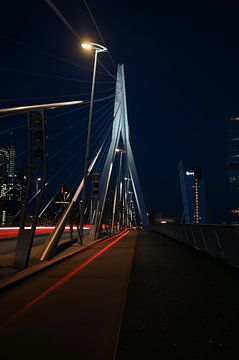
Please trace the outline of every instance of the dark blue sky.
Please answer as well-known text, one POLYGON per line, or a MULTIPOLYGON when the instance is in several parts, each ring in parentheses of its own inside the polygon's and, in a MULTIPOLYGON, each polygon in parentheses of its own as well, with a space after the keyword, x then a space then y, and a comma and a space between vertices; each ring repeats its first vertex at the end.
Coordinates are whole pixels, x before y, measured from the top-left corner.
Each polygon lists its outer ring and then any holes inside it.
MULTIPOLYGON (((226 218, 228 192, 226 162, 226 130, 227 122, 230 117, 239 113, 239 69, 238 17, 239 5, 237 1, 158 1, 148 3, 135 1, 95 1, 89 0, 88 3, 113 57, 117 63, 125 63, 128 112, 133 151, 145 199, 148 210, 156 210, 170 216, 180 216, 182 212, 177 164, 181 159, 186 166, 200 165, 202 169, 202 176, 206 184, 206 200, 210 222, 220 222, 226 218)), ((88 80, 89 84, 51 79, 4 71, 0 71, 1 83, 1 98, 61 95, 88 92, 90 88, 91 73, 62 63, 1 38, 1 53, 0 66, 30 71, 78 78, 88 80)), ((8 4, 1 5, 0 26, 0 35, 5 35, 91 68, 89 60, 79 49, 76 39, 50 10, 44 1, 14 1, 8 4)), ((97 43, 101 41, 82 2, 54 0, 55 5, 60 9, 82 37, 88 37, 97 43)), ((115 71, 108 56, 102 54, 102 61, 110 70, 115 71)), ((98 74, 98 81, 106 78, 98 74)), ((101 89, 102 84, 97 84, 97 90, 101 89)), ((11 102, 2 102, 4 106, 11 102)))

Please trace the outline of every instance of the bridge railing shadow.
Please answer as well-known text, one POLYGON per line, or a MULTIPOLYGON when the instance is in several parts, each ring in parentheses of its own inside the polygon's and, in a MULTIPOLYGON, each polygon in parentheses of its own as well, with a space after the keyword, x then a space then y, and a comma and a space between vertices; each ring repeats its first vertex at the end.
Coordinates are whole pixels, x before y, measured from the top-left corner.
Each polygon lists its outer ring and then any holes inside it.
POLYGON ((192 247, 196 249, 233 266, 239 268, 239 225, 203 225, 181 224, 171 224, 160 224, 150 225, 149 229, 156 232, 163 234, 169 237, 192 247))

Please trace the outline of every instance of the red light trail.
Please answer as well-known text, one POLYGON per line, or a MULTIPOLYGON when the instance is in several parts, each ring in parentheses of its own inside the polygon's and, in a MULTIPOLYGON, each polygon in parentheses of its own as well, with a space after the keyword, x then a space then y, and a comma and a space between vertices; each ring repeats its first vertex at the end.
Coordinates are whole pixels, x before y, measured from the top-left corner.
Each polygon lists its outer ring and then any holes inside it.
MULTIPOLYGON (((34 299, 29 303, 12 315, 0 325, 0 332, 3 331, 9 326, 13 323, 35 304, 37 303, 46 297, 69 280, 88 265, 89 264, 96 259, 114 245, 129 233, 129 231, 126 231, 108 244, 103 248, 101 249, 95 254, 79 265, 67 274, 44 292, 39 296, 34 299)), ((110 239, 106 239, 105 241, 109 240, 110 239)), ((115 236, 111 237, 114 238, 115 236)))
MULTIPOLYGON (((14 238, 18 236, 19 228, 20 227, 0 227, 0 239, 7 238, 14 238)), ((40 226, 36 228, 36 235, 45 234, 47 234, 51 232, 55 227, 53 226, 40 226)), ((84 229, 86 230, 90 229, 90 225, 86 224, 85 226, 84 224, 84 229)), ((65 230, 69 230, 70 228, 71 227, 67 226, 66 225, 65 230)), ((74 230, 78 229, 74 226, 73 229, 74 230)), ((30 227, 26 227, 27 229, 29 228, 30 230, 30 227)))

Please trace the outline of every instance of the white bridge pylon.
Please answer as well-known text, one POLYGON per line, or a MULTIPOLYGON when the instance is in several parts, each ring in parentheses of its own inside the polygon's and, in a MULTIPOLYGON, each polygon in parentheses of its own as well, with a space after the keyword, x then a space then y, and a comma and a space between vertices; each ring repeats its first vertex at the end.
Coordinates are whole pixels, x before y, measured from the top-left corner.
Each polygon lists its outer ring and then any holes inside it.
MULTIPOLYGON (((128 123, 127 110, 125 86, 124 69, 124 65, 118 65, 117 76, 113 121, 111 140, 101 176, 100 187, 99 210, 96 222, 95 232, 94 236, 99 233, 102 222, 102 218, 104 210, 114 162, 117 150, 121 142, 125 152, 124 156, 125 172, 130 178, 132 187, 138 211, 142 224, 146 226, 148 225, 148 219, 136 169, 130 142, 129 135, 129 127, 128 123)), ((84 179, 82 179, 76 191, 56 226, 46 241, 40 259, 42 261, 49 259, 52 255, 59 241, 76 202, 78 201, 84 185, 84 179)), ((89 176, 102 150, 104 144, 102 144, 96 155, 88 167, 88 172, 87 176, 89 176)))
POLYGON ((138 210, 141 221, 145 226, 148 225, 148 218, 142 193, 137 173, 133 155, 131 147, 130 140, 127 110, 126 93, 125 87, 124 64, 118 65, 117 74, 116 90, 115 95, 114 113, 112 133, 111 141, 101 177, 100 185, 100 204, 99 202, 100 215, 98 224, 100 226, 105 205, 107 195, 114 162, 116 154, 116 150, 119 146, 121 140, 123 144, 123 149, 125 150, 124 159, 126 166, 126 173, 128 173, 130 178, 134 194, 138 210))

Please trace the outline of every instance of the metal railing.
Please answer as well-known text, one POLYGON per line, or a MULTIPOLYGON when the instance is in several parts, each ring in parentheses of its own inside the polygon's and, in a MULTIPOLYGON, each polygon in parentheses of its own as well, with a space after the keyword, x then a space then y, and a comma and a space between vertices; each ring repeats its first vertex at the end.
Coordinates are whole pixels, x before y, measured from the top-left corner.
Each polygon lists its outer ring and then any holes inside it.
POLYGON ((169 237, 192 247, 209 255, 233 266, 239 268, 239 225, 205 225, 171 224, 161 224, 157 225, 150 225, 149 230, 163 234, 169 237))

